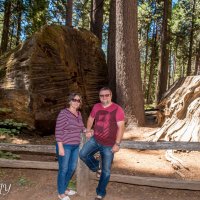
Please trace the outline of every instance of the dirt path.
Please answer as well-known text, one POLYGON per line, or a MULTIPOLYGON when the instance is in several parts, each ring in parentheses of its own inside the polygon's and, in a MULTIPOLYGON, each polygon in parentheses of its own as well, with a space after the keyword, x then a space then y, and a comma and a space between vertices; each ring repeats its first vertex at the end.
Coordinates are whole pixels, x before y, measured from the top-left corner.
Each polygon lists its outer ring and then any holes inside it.
MULTIPOLYGON (((34 170, 8 169, 0 169, 0 182, 6 184, 12 184, 10 192, 6 195, 4 197, 2 193, 0 196, 0 199, 5 200, 57 200, 56 189, 56 182, 57 172, 55 171, 34 170)), ((113 183, 109 183, 108 187, 108 191, 105 200, 200 200, 200 191, 196 191, 176 190, 166 189, 151 187, 138 186, 125 184, 113 183)), ((91 188, 90 193, 85 200, 94 200, 95 194, 96 181, 91 181, 90 186, 91 188)), ((73 200, 84 200, 78 196, 75 196, 70 199, 73 200)), ((3 193, 3 189, 1 192, 3 193)))

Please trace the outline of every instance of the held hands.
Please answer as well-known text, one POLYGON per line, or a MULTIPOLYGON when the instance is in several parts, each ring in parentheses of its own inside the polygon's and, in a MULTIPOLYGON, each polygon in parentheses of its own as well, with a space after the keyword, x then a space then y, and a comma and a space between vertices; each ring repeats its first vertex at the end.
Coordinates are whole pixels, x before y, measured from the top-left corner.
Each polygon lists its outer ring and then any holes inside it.
POLYGON ((91 138, 94 134, 94 130, 93 129, 89 130, 87 130, 86 128, 85 133, 87 139, 91 138))

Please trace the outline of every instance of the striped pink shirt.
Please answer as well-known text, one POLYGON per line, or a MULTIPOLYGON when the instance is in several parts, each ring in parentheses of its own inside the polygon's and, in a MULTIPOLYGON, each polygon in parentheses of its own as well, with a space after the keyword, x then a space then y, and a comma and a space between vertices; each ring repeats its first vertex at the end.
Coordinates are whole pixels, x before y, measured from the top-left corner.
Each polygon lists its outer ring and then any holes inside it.
POLYGON ((56 140, 57 142, 61 142, 64 144, 80 144, 81 138, 81 133, 82 133, 84 129, 84 125, 82 119, 81 113, 79 112, 78 111, 78 116, 76 116, 67 109, 62 109, 64 110, 61 110, 57 118, 56 125, 55 134, 56 140))

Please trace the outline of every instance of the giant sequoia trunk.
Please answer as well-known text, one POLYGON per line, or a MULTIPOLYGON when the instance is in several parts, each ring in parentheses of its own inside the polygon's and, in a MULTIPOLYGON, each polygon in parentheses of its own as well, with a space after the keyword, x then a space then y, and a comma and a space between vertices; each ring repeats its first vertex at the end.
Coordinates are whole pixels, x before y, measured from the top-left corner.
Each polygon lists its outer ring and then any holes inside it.
POLYGON ((10 118, 25 122, 30 126, 47 134, 54 133, 55 120, 58 113, 62 108, 66 107, 66 97, 68 93, 73 91, 80 92, 83 97, 83 113, 89 113, 91 106, 98 101, 98 91, 103 85, 107 84, 107 68, 103 52, 99 46, 99 41, 90 31, 73 29, 66 26, 46 26, 10 53, 0 57, 0 107, 10 108, 13 112, 9 113, 5 116, 0 116, 1 119, 10 118))
POLYGON ((168 141, 187 141, 200 142, 200 76, 189 76, 189 77, 181 79, 172 86, 168 92, 165 97, 158 106, 160 111, 158 115, 158 124, 162 125, 160 129, 151 135, 153 141, 157 141, 161 139, 168 141))
POLYGON ((141 76, 140 69, 139 55, 138 44, 137 19, 137 4, 136 0, 116 0, 116 35, 116 81, 117 101, 125 110, 128 125, 136 125, 137 122, 140 126, 144 124, 144 102, 143 97, 141 76))

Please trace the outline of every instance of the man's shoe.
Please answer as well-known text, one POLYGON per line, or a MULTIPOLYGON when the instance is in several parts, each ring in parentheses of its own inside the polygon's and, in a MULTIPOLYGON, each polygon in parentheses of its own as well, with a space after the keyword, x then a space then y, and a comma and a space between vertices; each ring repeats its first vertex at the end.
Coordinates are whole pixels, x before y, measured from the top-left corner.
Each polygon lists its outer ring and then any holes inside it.
POLYGON ((96 171, 96 177, 99 178, 100 178, 102 171, 103 170, 99 169, 96 171))
POLYGON ((103 197, 99 195, 94 199, 97 200, 102 200, 103 198, 103 197))

